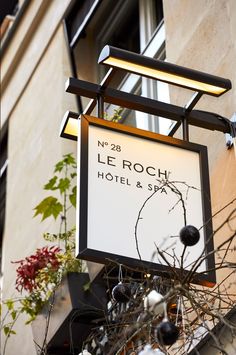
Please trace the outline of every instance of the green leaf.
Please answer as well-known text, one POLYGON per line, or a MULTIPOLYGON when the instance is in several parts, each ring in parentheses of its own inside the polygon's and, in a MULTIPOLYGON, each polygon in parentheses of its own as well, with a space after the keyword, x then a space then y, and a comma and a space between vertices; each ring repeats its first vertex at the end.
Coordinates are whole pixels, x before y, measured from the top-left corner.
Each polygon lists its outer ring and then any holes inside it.
POLYGON ((71 203, 75 208, 76 206, 76 194, 77 188, 75 185, 72 190, 72 194, 69 195, 69 198, 71 203))
POLYGON ((33 321, 36 319, 36 315, 33 316, 25 322, 25 325, 29 325, 28 324, 32 323, 32 321, 33 321))
POLYGON ((17 315, 17 311, 15 310, 14 310, 11 312, 11 316, 13 320, 15 320, 17 315))
POLYGON ((6 326, 4 326, 3 330, 4 328, 4 334, 7 336, 8 335, 10 331, 10 327, 6 326))
POLYGON ((69 166, 69 165, 75 168, 76 168, 76 161, 72 154, 72 153, 68 154, 67 154, 63 156, 64 159, 58 162, 55 166, 54 172, 61 172, 65 166, 69 166))
POLYGON ((12 330, 9 326, 4 326, 3 329, 4 329, 4 333, 6 336, 10 336, 10 334, 16 334, 16 332, 12 330))
POLYGON ((9 298, 6 302, 7 307, 9 311, 12 310, 13 310, 14 306, 14 302, 10 299, 9 298))
POLYGON ((61 172, 63 170, 64 164, 63 160, 61 161, 59 161, 55 166, 54 173, 57 172, 61 172))
POLYGON ((76 164, 75 158, 71 155, 73 154, 67 154, 65 155, 64 156, 64 160, 65 164, 70 165, 71 165, 75 166, 76 164))
POLYGON ((84 291, 88 291, 90 289, 91 283, 90 281, 88 282, 87 283, 83 285, 83 289, 84 291))
POLYGON ((65 192, 70 186, 70 180, 67 178, 61 178, 59 182, 58 187, 60 191, 61 194, 65 192))
POLYGON ((51 179, 50 179, 48 183, 44 185, 44 189, 47 190, 55 190, 57 189, 57 185, 56 187, 55 185, 57 181, 57 176, 55 176, 51 179))
POLYGON ((76 173, 71 173, 70 175, 72 179, 78 174, 76 173))
POLYGON ((38 215, 42 215, 42 221, 47 218, 51 216, 52 216, 56 219, 60 213, 63 209, 63 207, 61 203, 59 202, 57 198, 50 196, 40 202, 34 209, 36 211, 34 215, 34 217, 38 215))

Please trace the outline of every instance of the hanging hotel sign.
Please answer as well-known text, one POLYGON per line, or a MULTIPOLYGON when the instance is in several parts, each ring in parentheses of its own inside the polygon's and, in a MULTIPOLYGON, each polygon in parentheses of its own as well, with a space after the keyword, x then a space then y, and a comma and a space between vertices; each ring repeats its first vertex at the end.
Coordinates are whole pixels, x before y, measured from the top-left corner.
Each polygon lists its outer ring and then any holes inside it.
POLYGON ((170 265, 176 269, 181 269, 197 272, 197 282, 214 284, 215 276, 211 270, 214 266, 214 256, 206 256, 213 248, 212 237, 211 214, 207 154, 206 147, 176 139, 87 116, 81 116, 78 143, 80 157, 77 220, 78 256, 84 259, 104 263, 112 260, 135 267, 141 266, 161 273, 170 271, 170 265), (195 246, 187 247, 183 255, 184 246, 179 239, 179 231, 186 225, 194 225, 200 232, 200 239, 195 246))

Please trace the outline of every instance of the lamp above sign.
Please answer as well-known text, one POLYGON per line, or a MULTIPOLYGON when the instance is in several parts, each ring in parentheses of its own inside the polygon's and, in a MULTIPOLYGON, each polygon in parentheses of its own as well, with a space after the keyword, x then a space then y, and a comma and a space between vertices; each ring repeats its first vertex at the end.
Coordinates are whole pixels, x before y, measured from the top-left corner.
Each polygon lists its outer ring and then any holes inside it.
POLYGON ((159 273, 168 273, 171 267, 177 270, 183 267, 188 273, 193 267, 198 259, 202 258, 195 277, 196 282, 213 285, 215 281, 215 274, 211 271, 214 267, 214 258, 213 254, 204 258, 213 248, 209 183, 208 172, 207 151, 206 147, 153 133, 91 117, 82 115, 80 122, 80 137, 78 146, 80 159, 79 174, 77 232, 77 245, 78 257, 88 260, 103 263, 113 261, 159 273), (179 231, 186 225, 194 225, 200 232, 200 239, 197 245, 188 247, 183 257, 184 246, 179 239, 179 231))

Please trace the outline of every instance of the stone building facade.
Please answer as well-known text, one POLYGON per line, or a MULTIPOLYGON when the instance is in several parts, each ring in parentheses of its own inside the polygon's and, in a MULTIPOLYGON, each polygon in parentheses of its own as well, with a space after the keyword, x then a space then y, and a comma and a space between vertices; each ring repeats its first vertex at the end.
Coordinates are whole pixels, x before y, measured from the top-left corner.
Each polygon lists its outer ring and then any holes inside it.
MULTIPOLYGON (((73 76, 96 83, 100 82, 104 74, 104 69, 97 66, 97 58, 103 46, 108 43, 123 48, 180 65, 227 78, 232 81, 232 90, 219 98, 204 96, 197 105, 197 109, 215 112, 230 119, 236 110, 236 76, 235 69, 236 47, 236 2, 232 0, 163 0, 163 5, 160 0, 85 0, 81 1, 65 0, 21 0, 17 11, 7 25, 2 36, 1 94, 1 186, 3 198, 1 202, 2 244, 1 286, 3 300, 15 294, 15 265, 10 262, 20 260, 45 243, 40 236, 46 231, 52 231, 55 227, 53 221, 46 221, 40 224, 38 219, 32 218, 35 205, 43 198, 42 187, 51 175, 54 164, 65 154, 71 152, 76 153, 76 142, 60 138, 59 129, 63 114, 68 110, 77 112, 87 104, 86 99, 77 100, 74 96, 65 92, 64 85, 68 77, 73 76)), ((190 141, 208 146, 210 174, 212 212, 216 212, 236 197, 236 165, 234 148, 227 149, 225 135, 219 132, 190 127, 190 141)), ((183 89, 178 89, 129 75, 126 79, 120 77, 114 86, 122 85, 124 90, 184 106, 191 97, 191 92, 183 89)), ((27 355, 36 353, 30 326, 25 326, 23 320, 16 324, 16 335, 10 337, 7 354, 27 355)), ((167 134, 171 123, 146 115, 144 120, 140 118, 140 113, 126 112, 126 123, 137 127, 167 134)), ((214 220, 215 229, 236 205, 234 201, 221 215, 214 220)), ((215 238, 216 246, 224 237, 222 233, 215 238)), ((217 276, 218 282, 223 276, 222 270, 217 276)), ((76 216, 71 215, 71 224, 76 216)), ((229 232, 225 226, 225 236, 229 232)), ((177 132, 176 137, 180 136, 182 132, 177 132)))

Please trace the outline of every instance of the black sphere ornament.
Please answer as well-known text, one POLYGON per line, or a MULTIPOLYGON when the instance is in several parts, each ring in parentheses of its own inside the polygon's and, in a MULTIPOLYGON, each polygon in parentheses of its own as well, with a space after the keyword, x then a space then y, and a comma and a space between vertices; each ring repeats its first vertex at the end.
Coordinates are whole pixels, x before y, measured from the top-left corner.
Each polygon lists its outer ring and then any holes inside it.
POLYGON ((186 246, 193 246, 198 243, 198 242, 200 238, 200 234, 197 228, 191 225, 188 225, 184 227, 180 230, 180 239, 182 243, 186 246))
POLYGON ((163 345, 170 345, 174 344, 177 340, 179 336, 179 331, 177 327, 172 323, 166 320, 160 323, 157 328, 157 338, 160 344, 163 345))
POLYGON ((131 290, 129 286, 130 285, 124 284, 121 282, 119 282, 112 290, 112 296, 114 300, 120 303, 125 303, 129 301, 131 296, 131 290))

